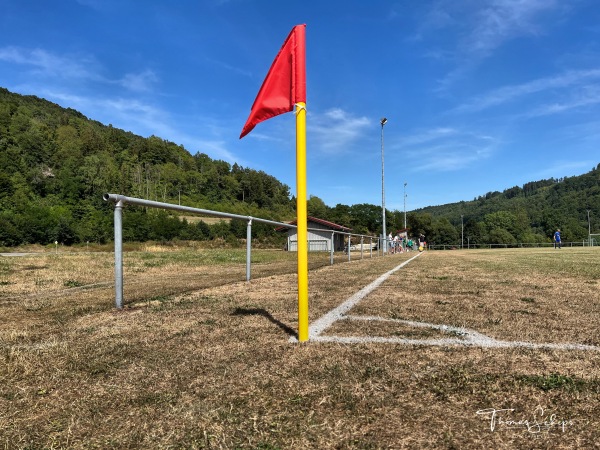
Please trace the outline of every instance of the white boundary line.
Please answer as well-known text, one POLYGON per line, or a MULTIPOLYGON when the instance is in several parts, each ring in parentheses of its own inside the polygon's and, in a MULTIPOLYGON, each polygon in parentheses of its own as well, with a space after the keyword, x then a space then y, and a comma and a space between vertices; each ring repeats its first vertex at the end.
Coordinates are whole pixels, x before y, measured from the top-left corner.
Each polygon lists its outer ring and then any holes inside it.
POLYGON ((457 336, 452 338, 428 339, 387 338, 377 337, 362 337, 316 336, 314 341, 327 342, 342 342, 355 343, 370 342, 397 343, 411 345, 426 345, 437 346, 458 345, 488 348, 513 348, 518 347, 534 349, 539 349, 543 348, 565 350, 578 350, 599 351, 600 347, 589 345, 565 343, 535 343, 519 341, 508 341, 498 340, 472 330, 466 328, 395 319, 387 319, 379 317, 369 316, 357 316, 347 315, 342 319, 349 320, 376 321, 397 323, 413 327, 430 328, 457 336))
POLYGON ((394 273, 422 254, 423 253, 418 253, 417 255, 405 261, 391 270, 385 273, 368 285, 353 295, 343 303, 315 321, 309 328, 309 339, 318 338, 320 334, 328 328, 335 322, 342 319, 345 313, 347 312, 378 287, 394 273))
MULTIPOLYGON (((418 254, 402 263, 386 273, 382 275, 374 281, 353 295, 343 303, 315 321, 309 327, 309 340, 313 340, 319 336, 323 331, 331 326, 335 322, 343 318, 344 314, 348 311, 380 285, 390 276, 408 263, 421 255, 423 253, 418 253, 418 254)), ((289 342, 297 342, 296 337, 291 337, 289 342)))
MULTIPOLYGON (((473 330, 446 325, 442 325, 398 319, 389 319, 373 316, 364 316, 346 315, 347 312, 378 287, 393 274, 423 253, 419 253, 390 270, 356 293, 340 305, 315 321, 309 328, 309 340, 315 342, 360 343, 388 343, 410 345, 449 346, 457 345, 487 348, 516 348, 574 350, 600 351, 600 347, 590 345, 567 343, 537 343, 518 341, 509 341, 497 340, 473 330), (389 322, 415 327, 436 329, 442 332, 452 334, 457 337, 432 339, 414 339, 389 337, 330 336, 320 336, 324 331, 339 320, 355 320, 389 322)), ((298 342, 296 338, 292 337, 289 342, 298 342)))

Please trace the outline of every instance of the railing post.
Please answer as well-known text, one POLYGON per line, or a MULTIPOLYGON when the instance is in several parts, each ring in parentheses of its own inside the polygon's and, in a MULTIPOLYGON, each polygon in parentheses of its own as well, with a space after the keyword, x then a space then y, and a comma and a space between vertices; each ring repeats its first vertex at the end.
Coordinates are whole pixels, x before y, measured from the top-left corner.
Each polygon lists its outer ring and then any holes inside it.
POLYGON ((363 246, 364 238, 361 234, 361 261, 363 258, 363 246))
POLYGON ((351 259, 351 248, 350 250, 351 244, 351 234, 348 234, 348 243, 347 247, 348 251, 348 260, 350 263, 351 259))
POLYGON ((122 229, 122 215, 123 203, 120 199, 115 205, 114 214, 114 243, 115 265, 115 305, 117 309, 122 309, 123 303, 123 252, 122 229))
POLYGON ((373 253, 372 250, 372 237, 370 237, 370 256, 371 260, 373 256, 372 253, 373 253))
POLYGON ((330 265, 333 265, 334 263, 334 253, 335 237, 335 233, 333 230, 331 233, 330 258, 330 265))
POLYGON ((246 236, 247 241, 246 262, 246 281, 248 282, 250 281, 251 273, 251 235, 252 221, 252 217, 248 217, 247 228, 247 238, 246 236))

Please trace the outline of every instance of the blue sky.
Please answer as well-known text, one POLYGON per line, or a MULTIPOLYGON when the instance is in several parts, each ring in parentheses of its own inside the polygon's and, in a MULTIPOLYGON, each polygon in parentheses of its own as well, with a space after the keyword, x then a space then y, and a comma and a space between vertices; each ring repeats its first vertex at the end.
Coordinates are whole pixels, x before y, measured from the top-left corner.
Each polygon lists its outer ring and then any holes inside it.
POLYGON ((289 1, 233 0, 0 0, 0 85, 16 93, 38 96, 82 112, 89 118, 145 136, 155 135, 184 146, 193 154, 197 152, 271 174, 295 190, 295 121, 291 112, 261 123, 242 141, 238 138, 256 95, 279 48, 294 25, 307 23, 307 126, 308 194, 320 197, 327 205, 368 203, 381 205, 381 117, 389 119, 384 129, 386 209, 402 211, 405 182, 407 210, 472 199, 482 194, 545 178, 578 175, 589 171, 600 162, 600 5, 597 0, 368 0, 289 1))

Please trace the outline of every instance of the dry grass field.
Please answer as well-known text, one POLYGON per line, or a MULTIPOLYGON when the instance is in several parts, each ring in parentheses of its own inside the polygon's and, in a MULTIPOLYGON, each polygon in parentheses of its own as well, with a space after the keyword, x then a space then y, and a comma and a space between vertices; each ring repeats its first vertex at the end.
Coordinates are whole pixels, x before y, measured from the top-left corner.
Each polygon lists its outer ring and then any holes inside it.
MULTIPOLYGON (((46 253, 20 257, 0 257, 0 448, 15 449, 61 448, 258 449, 546 448, 551 449, 600 448, 600 248, 426 251, 392 274, 316 338, 304 344, 292 343, 297 327, 295 253, 253 251, 252 282, 245 282, 245 250, 167 249, 156 247, 124 254, 125 309, 114 310, 113 261, 112 253, 46 253), (470 332, 486 339, 467 341, 470 332)), ((416 254, 412 253, 372 258, 337 254, 334 266, 329 266, 329 254, 311 254, 309 279, 310 319, 312 324, 381 276, 416 254)))

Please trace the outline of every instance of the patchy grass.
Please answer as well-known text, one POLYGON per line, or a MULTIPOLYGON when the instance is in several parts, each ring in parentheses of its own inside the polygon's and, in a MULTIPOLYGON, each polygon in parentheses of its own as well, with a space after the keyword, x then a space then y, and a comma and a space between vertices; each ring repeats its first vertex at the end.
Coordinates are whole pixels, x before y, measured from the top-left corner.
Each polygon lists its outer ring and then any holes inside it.
MULTIPOLYGON (((253 254, 252 282, 245 283, 245 250, 134 251, 125 254, 125 309, 114 310, 112 255, 104 253, 59 255, 48 254, 0 260, 0 280, 11 283, 0 287, 0 441, 5 448, 240 448, 263 449, 308 448, 330 449, 429 448, 593 448, 600 440, 600 352, 513 348, 501 349, 454 346, 438 347, 369 343, 349 345, 313 342, 292 345, 288 340, 297 330, 296 254, 270 251, 253 254), (498 411, 492 423, 491 411, 498 411)), ((502 340, 600 345, 599 253, 593 249, 458 250, 453 252, 427 252, 394 274, 349 313, 355 315, 466 327, 502 340)), ((313 321, 410 256, 404 254, 347 262, 347 255, 336 255, 336 265, 329 266, 329 254, 312 254, 309 279, 310 317, 313 321)), ((413 328, 401 323, 354 320, 338 322, 326 333, 357 336, 392 336, 423 339, 438 338, 446 334, 438 329, 413 328)))

